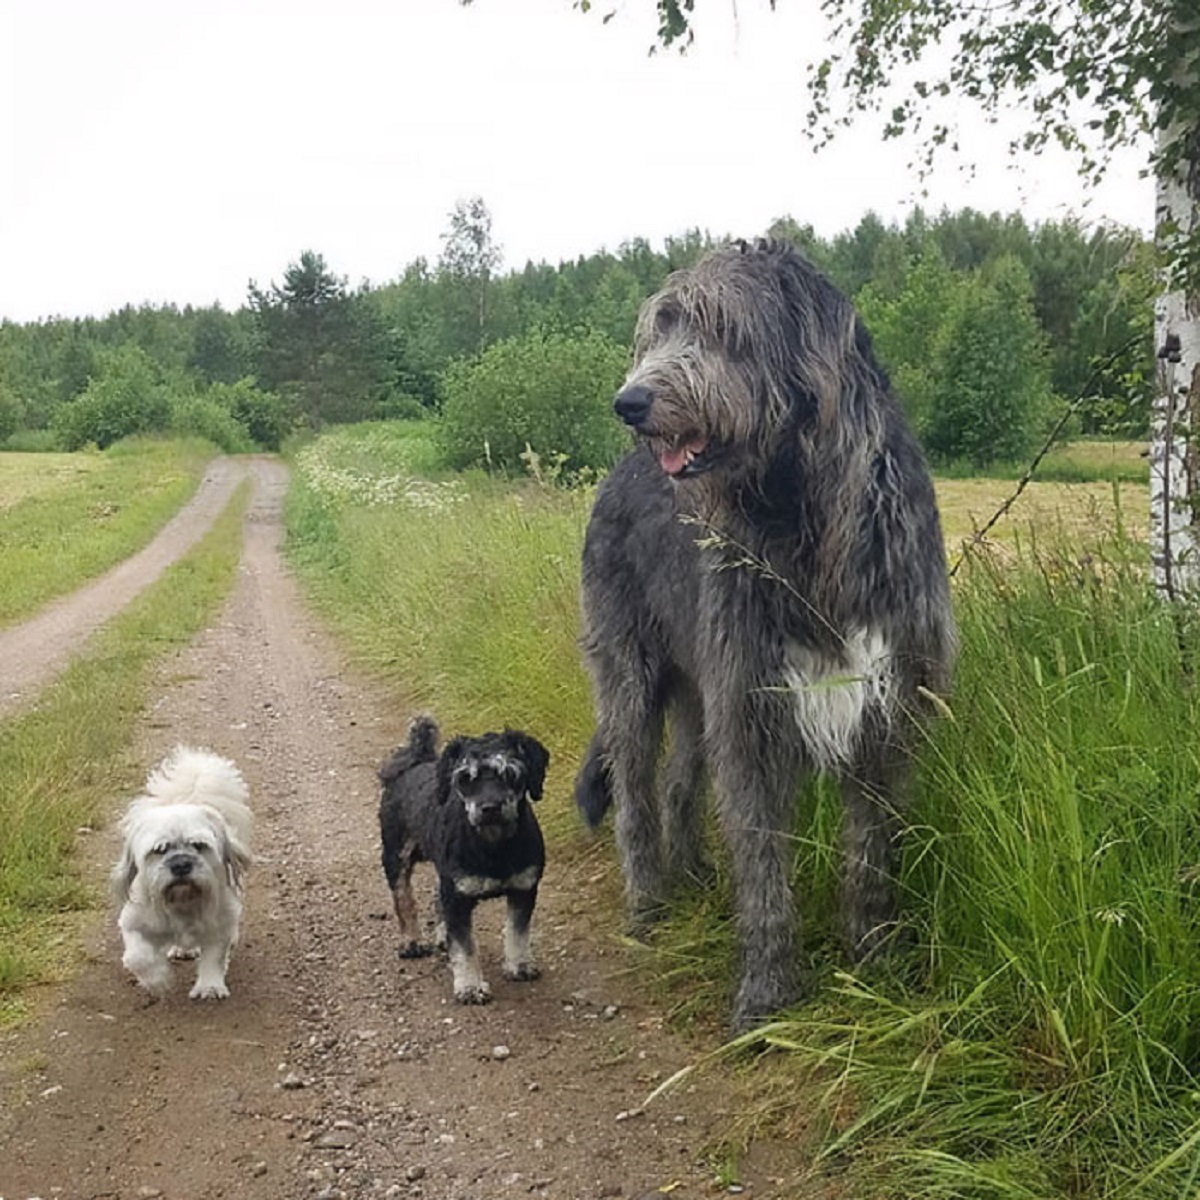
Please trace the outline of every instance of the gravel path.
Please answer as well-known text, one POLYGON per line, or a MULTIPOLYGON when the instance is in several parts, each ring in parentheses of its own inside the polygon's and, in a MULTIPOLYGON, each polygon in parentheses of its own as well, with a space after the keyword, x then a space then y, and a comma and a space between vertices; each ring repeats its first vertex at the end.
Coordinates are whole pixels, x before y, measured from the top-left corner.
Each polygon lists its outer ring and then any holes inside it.
MULTIPOLYGON (((188 1001, 189 965, 164 1000, 150 1004, 122 973, 111 913, 95 924, 93 952, 78 978, 52 995, 38 1019, 0 1039, 0 1200, 164 1197, 174 1200, 396 1197, 459 1200, 697 1197, 724 1194, 706 1149, 731 1118, 726 1081, 714 1073, 641 1111, 646 1092, 696 1054, 664 1029, 660 1013, 641 993, 608 911, 594 913, 603 860, 569 875, 551 858, 534 927, 543 978, 527 985, 504 981, 499 969, 502 905, 484 905, 477 935, 496 999, 488 1007, 461 1007, 449 1000, 449 971, 442 958, 402 962, 394 954, 395 926, 378 858, 375 767, 402 735, 409 717, 345 670, 330 640, 308 615, 278 553, 286 468, 271 460, 248 463, 256 482, 236 589, 214 625, 162 666, 158 698, 144 725, 140 748, 148 765, 180 741, 209 746, 239 762, 251 786, 258 824, 243 936, 228 976, 233 996, 220 1004, 188 1001)), ((800 1195, 793 1185, 751 1164, 740 1180, 752 1196, 800 1195)), ((99 876, 116 854, 108 832, 84 848, 99 876)), ((552 768, 548 786, 561 797, 568 788, 552 768)))

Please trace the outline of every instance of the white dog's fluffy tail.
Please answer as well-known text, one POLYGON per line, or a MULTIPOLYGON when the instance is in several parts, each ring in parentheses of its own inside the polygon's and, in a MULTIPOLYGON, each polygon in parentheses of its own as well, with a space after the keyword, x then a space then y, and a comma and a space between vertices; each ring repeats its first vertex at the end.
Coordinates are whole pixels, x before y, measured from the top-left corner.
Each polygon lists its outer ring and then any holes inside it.
POLYGON ((253 820, 249 804, 249 791, 241 773, 234 763, 210 751, 180 745, 148 775, 143 799, 154 803, 207 805, 217 810, 225 820, 231 833, 246 855, 250 850, 253 820))

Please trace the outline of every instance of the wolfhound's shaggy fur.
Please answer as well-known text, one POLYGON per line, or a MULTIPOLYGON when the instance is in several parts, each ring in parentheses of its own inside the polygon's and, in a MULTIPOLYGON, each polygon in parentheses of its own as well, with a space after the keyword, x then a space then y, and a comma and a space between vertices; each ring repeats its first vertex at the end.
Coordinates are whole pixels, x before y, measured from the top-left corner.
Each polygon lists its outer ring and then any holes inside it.
POLYGON ((792 249, 776 243, 721 249, 673 277, 642 307, 634 364, 614 407, 644 441, 608 476, 598 493, 583 553, 584 650, 594 684, 598 729, 576 784, 577 802, 593 824, 613 801, 631 919, 641 926, 659 910, 671 882, 701 867, 701 795, 707 765, 732 863, 743 962, 733 1021, 742 1027, 798 998, 795 908, 789 884, 796 780, 805 770, 829 771, 840 779, 845 808, 843 910, 849 954, 860 961, 885 943, 895 925, 894 862, 911 734, 930 695, 947 687, 955 643, 942 539, 930 475, 849 300, 792 249), (668 715, 671 750, 656 786, 659 754, 668 715))

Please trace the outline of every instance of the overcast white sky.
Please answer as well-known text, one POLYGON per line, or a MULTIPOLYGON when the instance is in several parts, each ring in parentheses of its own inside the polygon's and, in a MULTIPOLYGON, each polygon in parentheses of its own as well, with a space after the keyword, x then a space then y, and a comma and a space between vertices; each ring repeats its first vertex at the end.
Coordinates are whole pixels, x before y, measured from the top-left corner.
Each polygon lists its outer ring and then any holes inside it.
POLYGON ((543 259, 554 262, 644 235, 654 242, 690 227, 752 237, 777 216, 790 215, 828 236, 853 226, 867 209, 898 220, 915 204, 1023 212, 1031 221, 1075 215, 1151 228, 1153 187, 1137 175, 1146 155, 1131 153, 1116 164, 1103 188, 1088 192, 1068 162, 1049 157, 1014 174, 1003 135, 971 119, 965 133, 979 169, 973 179, 945 164, 922 198, 909 162, 914 147, 881 142, 870 119, 815 156, 804 137, 804 65, 821 52, 818 0, 781 0, 774 15, 761 0, 702 0, 697 45, 685 56, 647 53, 654 27, 651 0, 599 0, 587 16, 556 0, 397 0, 0 0, 0 320, 103 313, 126 303, 242 304, 251 278, 265 286, 305 249, 317 250, 338 275, 384 283, 418 255, 436 261, 450 210, 460 197, 484 196, 508 268, 543 259), (615 3, 618 15, 605 25, 598 14, 615 3))

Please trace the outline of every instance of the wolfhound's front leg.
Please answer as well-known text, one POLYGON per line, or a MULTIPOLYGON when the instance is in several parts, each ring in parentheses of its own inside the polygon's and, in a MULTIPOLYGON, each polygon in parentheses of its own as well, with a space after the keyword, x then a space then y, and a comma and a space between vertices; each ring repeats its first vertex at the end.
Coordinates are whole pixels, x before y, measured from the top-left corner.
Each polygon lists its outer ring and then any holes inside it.
POLYGON ((708 884, 713 874, 711 864, 706 858, 703 843, 705 770, 703 740, 703 707, 699 696, 693 689, 681 687, 674 696, 670 711, 670 750, 663 772, 662 795, 662 833, 668 876, 674 882, 708 884))
POLYGON ((724 747, 713 763, 721 824, 730 851, 741 956, 741 976, 733 1010, 733 1027, 742 1031, 799 999, 800 989, 797 955, 798 919, 790 882, 793 842, 795 772, 779 764, 775 770, 764 770, 764 760, 753 761, 724 747))
POLYGON ((848 954, 853 962, 863 962, 875 956, 895 936, 897 928, 896 867, 902 823, 901 812, 907 774, 906 766, 897 754, 887 756, 893 761, 861 763, 840 780, 844 808, 843 825, 843 850, 842 909, 848 954))
POLYGON ((609 756, 615 812, 615 833, 624 871, 629 929, 633 936, 643 936, 661 913, 666 889, 664 871, 661 825, 656 786, 656 771, 663 726, 662 712, 649 704, 619 704, 625 697, 604 697, 607 711, 600 714, 599 730, 609 756))

